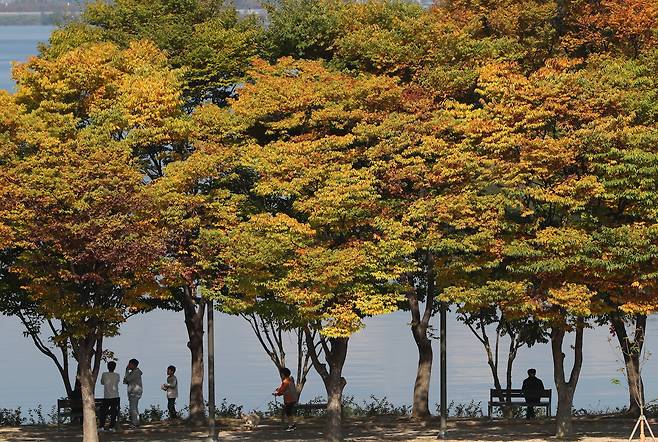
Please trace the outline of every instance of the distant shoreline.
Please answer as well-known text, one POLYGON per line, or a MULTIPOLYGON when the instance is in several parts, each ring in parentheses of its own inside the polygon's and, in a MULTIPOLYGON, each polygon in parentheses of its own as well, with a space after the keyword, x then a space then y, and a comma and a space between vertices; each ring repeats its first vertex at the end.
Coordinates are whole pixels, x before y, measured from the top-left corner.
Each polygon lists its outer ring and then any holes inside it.
POLYGON ((19 12, 0 12, 0 26, 32 26, 37 25, 52 26, 75 17, 80 13, 68 11, 67 12, 57 11, 21 11, 19 12))
MULTIPOLYGON (((0 26, 52 26, 60 24, 80 15, 79 11, 69 11, 65 12, 59 11, 24 11, 19 12, 0 12, 0 26)), ((253 15, 266 16, 266 11, 261 8, 237 8, 238 14, 242 16, 253 15)))

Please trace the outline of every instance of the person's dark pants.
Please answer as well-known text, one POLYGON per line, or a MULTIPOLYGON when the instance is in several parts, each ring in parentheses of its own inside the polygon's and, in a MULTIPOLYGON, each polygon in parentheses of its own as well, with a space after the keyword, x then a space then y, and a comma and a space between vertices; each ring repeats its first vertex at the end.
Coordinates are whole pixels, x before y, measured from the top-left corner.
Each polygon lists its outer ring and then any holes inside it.
POLYGON ((532 398, 528 398, 527 397, 526 402, 528 405, 526 414, 526 418, 529 419, 534 419, 536 416, 534 408, 533 404, 534 405, 536 405, 540 403, 540 399, 532 398))
POLYGON ((293 418, 295 414, 295 409, 297 404, 296 402, 294 403, 288 403, 284 404, 283 411, 284 416, 289 419, 293 418))
POLYGON ((167 406, 170 420, 171 419, 177 419, 177 413, 175 408, 175 404, 176 398, 168 398, 168 404, 167 406))
POLYGON ((120 398, 112 398, 110 399, 103 399, 100 409, 99 424, 101 428, 104 428, 108 412, 110 417, 110 423, 109 428, 114 428, 115 427, 120 405, 120 398))

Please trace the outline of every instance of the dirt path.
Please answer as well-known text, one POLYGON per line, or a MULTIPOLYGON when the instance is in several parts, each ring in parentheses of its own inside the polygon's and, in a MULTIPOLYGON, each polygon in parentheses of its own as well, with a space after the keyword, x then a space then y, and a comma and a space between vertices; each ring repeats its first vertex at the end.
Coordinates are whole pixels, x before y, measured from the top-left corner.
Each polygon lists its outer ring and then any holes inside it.
MULTIPOLYGON (((497 420, 478 419, 476 420, 451 420, 449 426, 447 441, 494 442, 523 441, 532 442, 556 441, 552 436, 554 422, 547 420, 530 422, 520 421, 505 422, 497 420)), ((347 441, 435 441, 438 431, 438 423, 435 419, 426 425, 410 422, 407 418, 379 417, 370 419, 363 418, 347 420, 345 427, 347 441)), ((240 429, 240 421, 221 421, 220 441, 275 441, 279 442, 306 441, 322 441, 322 419, 306 419, 300 422, 298 432, 286 433, 279 422, 270 420, 264 421, 256 430, 248 431, 240 429)), ((188 442, 205 440, 208 434, 200 429, 196 431, 181 425, 163 423, 144 426, 138 430, 122 430, 116 433, 101 433, 101 442, 171 441, 188 442)), ((576 433, 574 440, 584 442, 623 442, 627 440, 634 425, 634 420, 612 417, 577 418, 574 426, 576 433)), ((39 441, 68 442, 80 441, 79 429, 68 426, 61 432, 52 427, 0 428, 0 441, 16 442, 39 441)), ((653 427, 658 428, 658 423, 651 422, 653 427)))

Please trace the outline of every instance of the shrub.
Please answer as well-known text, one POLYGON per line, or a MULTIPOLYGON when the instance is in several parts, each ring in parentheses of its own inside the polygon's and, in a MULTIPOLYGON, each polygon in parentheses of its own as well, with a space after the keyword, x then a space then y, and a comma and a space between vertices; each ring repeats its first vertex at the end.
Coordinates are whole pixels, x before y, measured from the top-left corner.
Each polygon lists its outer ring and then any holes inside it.
MULTIPOLYGON (((448 415, 450 416, 464 418, 478 418, 483 416, 482 403, 478 401, 471 400, 470 402, 464 403, 456 403, 453 401, 450 402, 448 406, 448 415)), ((437 403, 435 406, 437 415, 440 414, 440 404, 437 403)))
POLYGON ((22 425, 24 420, 21 415, 21 408, 19 407, 16 409, 12 409, 4 408, 0 409, 0 426, 11 426, 13 427, 22 425))

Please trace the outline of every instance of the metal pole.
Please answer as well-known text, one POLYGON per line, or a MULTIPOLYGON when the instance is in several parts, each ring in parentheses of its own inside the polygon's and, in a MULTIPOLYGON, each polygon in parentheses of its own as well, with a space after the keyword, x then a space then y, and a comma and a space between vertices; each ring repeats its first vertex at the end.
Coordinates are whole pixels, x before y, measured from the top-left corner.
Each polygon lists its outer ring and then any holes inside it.
POLYGON ((438 437, 440 439, 445 439, 447 436, 447 419, 448 415, 447 392, 447 308, 447 304, 443 301, 440 306, 440 431, 438 437))
POLYGON ((208 300, 207 307, 208 348, 208 401, 209 423, 209 436, 208 440, 213 442, 217 440, 215 421, 215 387, 214 364, 214 309, 212 300, 208 300))

